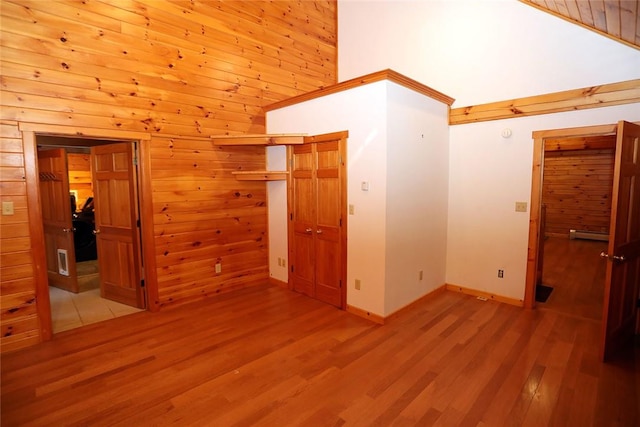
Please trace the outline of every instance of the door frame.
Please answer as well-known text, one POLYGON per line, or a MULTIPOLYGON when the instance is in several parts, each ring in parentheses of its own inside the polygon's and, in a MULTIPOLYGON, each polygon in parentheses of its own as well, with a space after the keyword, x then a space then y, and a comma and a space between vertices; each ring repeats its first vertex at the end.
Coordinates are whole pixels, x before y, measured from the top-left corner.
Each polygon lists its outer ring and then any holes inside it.
POLYGON ((28 204, 31 242, 35 280, 36 309, 38 315, 42 341, 49 341, 53 336, 44 241, 44 229, 42 223, 41 201, 38 176, 37 155, 37 136, 56 136, 70 138, 92 139, 119 142, 137 142, 138 164, 138 193, 140 212, 141 246, 141 256, 144 261, 140 272, 145 281, 147 297, 147 310, 155 311, 159 310, 156 266, 153 242, 153 212, 151 196, 150 155, 149 142, 152 136, 148 133, 87 128, 80 128, 68 126, 20 122, 19 129, 22 133, 27 199, 28 204))
MULTIPOLYGON (((341 310, 346 310, 347 306, 347 255, 348 215, 347 202, 348 190, 347 183, 348 177, 347 158, 347 140, 349 136, 349 131, 340 131, 331 133, 308 136, 304 136, 304 144, 320 143, 341 140, 340 149, 340 168, 342 169, 340 187, 341 185, 340 212, 342 223, 340 229, 340 244, 342 249, 340 255, 341 271, 340 269, 341 292, 341 310)), ((293 146, 287 145, 287 168, 289 172, 287 182, 287 217, 289 218, 293 210, 293 197, 292 174, 293 146)), ((291 264, 292 256, 293 229, 292 222, 288 219, 287 224, 287 243, 289 254, 289 264, 291 264)), ((293 281, 291 277, 291 270, 289 267, 288 272, 288 288, 293 291, 293 281)))
POLYGON ((618 126, 617 122, 616 124, 590 126, 582 127, 535 131, 531 133, 534 140, 531 199, 527 264, 524 303, 524 307, 530 309, 535 308, 535 288, 541 273, 538 269, 539 265, 539 249, 541 221, 543 172, 544 168, 544 152, 545 140, 549 138, 569 138, 616 135, 618 126))

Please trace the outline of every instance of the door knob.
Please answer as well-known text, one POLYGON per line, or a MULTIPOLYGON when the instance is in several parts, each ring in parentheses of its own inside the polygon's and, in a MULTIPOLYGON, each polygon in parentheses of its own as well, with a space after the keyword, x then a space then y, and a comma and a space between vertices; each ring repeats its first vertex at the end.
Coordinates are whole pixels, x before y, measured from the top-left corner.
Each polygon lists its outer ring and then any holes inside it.
POLYGON ((99 229, 95 230, 93 230, 93 234, 95 235, 100 234, 101 230, 99 229))
POLYGON ((322 234, 324 232, 320 229, 319 229, 315 232, 318 234, 322 234))
POLYGON ((62 231, 66 233, 73 232, 75 231, 75 228, 63 228, 62 231))
POLYGON ((607 253, 603 251, 600 253, 600 257, 603 258, 621 263, 625 261, 626 259, 624 255, 618 256, 614 255, 610 255, 607 253))
POLYGON ((306 228, 305 231, 306 233, 310 233, 312 232, 312 228, 306 228))

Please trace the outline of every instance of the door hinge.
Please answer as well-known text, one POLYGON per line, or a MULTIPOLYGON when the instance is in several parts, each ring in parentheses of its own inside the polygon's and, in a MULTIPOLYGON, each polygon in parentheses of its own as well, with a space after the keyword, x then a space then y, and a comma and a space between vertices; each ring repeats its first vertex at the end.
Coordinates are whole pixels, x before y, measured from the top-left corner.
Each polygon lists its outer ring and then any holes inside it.
POLYGON ((138 165, 138 159, 137 154, 134 154, 133 159, 133 165, 136 166, 138 165))
POLYGON ((339 287, 342 288, 342 282, 343 281, 339 280, 339 287))
POLYGON ((341 228, 342 224, 342 218, 340 218, 339 221, 339 225, 341 228))
POLYGON ((293 220, 293 215, 294 214, 290 213, 290 220, 293 220))
POLYGON ((291 265, 291 270, 292 274, 294 271, 294 267, 295 266, 291 265))
POLYGON ((143 278, 140 282, 141 289, 142 288, 146 287, 145 286, 145 281, 143 278))
POLYGON ((137 219, 136 221, 136 225, 139 229, 141 225, 140 219, 137 219))
POLYGON ((640 308, 640 297, 637 301, 637 304, 636 306, 639 310, 640 308))

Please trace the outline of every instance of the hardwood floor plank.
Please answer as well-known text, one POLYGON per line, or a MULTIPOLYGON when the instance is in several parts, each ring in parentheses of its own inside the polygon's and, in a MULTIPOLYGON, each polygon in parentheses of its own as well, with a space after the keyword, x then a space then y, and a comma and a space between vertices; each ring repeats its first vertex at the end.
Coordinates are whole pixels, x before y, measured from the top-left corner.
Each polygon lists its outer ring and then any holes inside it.
POLYGON ((523 329, 522 337, 529 337, 526 345, 521 351, 502 385, 483 415, 482 420, 488 425, 496 425, 506 420, 521 421, 534 393, 545 367, 536 364, 536 360, 544 343, 551 332, 555 323, 555 315, 542 316, 537 312, 530 312, 526 314, 531 324, 523 329))
POLYGON ((604 284, 606 269, 606 261, 599 257, 600 252, 607 249, 607 242, 583 240, 573 240, 563 237, 548 237, 544 243, 544 258, 542 283, 554 288, 547 302, 537 304, 538 308, 553 310, 576 316, 600 321, 603 313, 604 284))
POLYGON ((383 426, 608 425, 633 426, 640 421, 638 398, 640 351, 607 365, 598 362, 600 323, 592 319, 548 309, 531 311, 492 301, 483 302, 462 293, 445 292, 399 314, 385 325, 378 325, 299 294, 265 285, 154 313, 137 313, 125 321, 115 319, 55 335, 51 342, 0 356, 2 425, 82 425, 103 426, 162 425, 287 426, 383 426))

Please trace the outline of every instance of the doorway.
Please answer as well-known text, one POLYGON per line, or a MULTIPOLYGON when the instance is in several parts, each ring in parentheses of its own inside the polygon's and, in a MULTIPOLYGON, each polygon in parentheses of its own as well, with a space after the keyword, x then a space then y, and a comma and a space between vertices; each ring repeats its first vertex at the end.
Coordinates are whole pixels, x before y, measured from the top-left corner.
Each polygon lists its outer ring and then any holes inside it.
POLYGON ((145 308, 144 290, 133 285, 142 275, 142 259, 139 255, 139 244, 126 242, 139 241, 137 187, 137 173, 134 162, 135 142, 67 137, 48 135, 36 135, 35 142, 37 149, 40 189, 40 209, 44 231, 52 332, 56 333, 93 323, 138 312, 145 308), (132 231, 122 244, 122 238, 105 238, 114 227, 113 221, 119 222, 116 234, 121 235, 127 230, 122 224, 132 224, 128 229, 132 231), (121 277, 125 279, 124 288, 133 288, 134 298, 128 297, 130 290, 120 288, 121 277), (110 204, 116 205, 118 209, 113 209, 110 204))
POLYGON ((616 139, 610 219, 607 249, 598 255, 606 260, 606 268, 603 298, 601 354, 601 359, 605 362, 621 352, 623 348, 632 346, 634 335, 640 333, 640 327, 637 302, 640 289, 640 125, 623 121, 613 125, 608 125, 534 132, 534 152, 530 226, 529 231, 529 252, 528 256, 524 307, 535 308, 535 289, 540 277, 541 263, 547 263, 540 250, 544 244, 544 233, 545 225, 542 204, 543 175, 545 160, 545 142, 554 138, 585 139, 587 146, 592 137, 605 137, 614 135, 616 139))
POLYGON ((607 250, 611 212, 611 198, 613 186, 614 160, 616 140, 615 135, 587 136, 546 138, 544 143, 543 162, 541 230, 538 267, 539 272, 535 300, 539 307, 586 319, 600 321, 602 317, 606 264, 606 260, 599 257, 600 252, 607 250))

